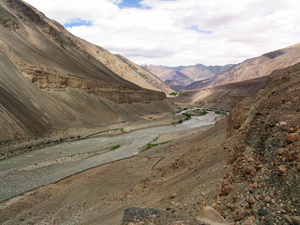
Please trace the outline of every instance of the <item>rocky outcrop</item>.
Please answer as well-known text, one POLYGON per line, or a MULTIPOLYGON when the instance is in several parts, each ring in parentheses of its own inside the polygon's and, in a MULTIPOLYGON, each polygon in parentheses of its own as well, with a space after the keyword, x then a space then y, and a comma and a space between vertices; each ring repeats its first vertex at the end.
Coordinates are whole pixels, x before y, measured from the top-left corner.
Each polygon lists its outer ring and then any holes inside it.
POLYGON ((10 31, 13 31, 11 30, 16 31, 18 28, 19 30, 19 28, 18 24, 14 22, 15 21, 10 18, 7 18, 5 19, 0 16, 0 24, 5 28, 10 31))
POLYGON ((249 96, 238 103, 231 113, 228 118, 228 133, 226 141, 223 144, 224 148, 229 150, 230 154, 228 161, 229 164, 233 164, 234 168, 227 174, 224 183, 239 184, 245 182, 249 184, 244 187, 239 189, 239 193, 245 193, 245 197, 240 198, 236 203, 228 205, 232 208, 238 205, 244 206, 242 210, 237 210, 241 217, 235 221, 240 221, 244 224, 252 224, 248 221, 256 221, 260 224, 285 224, 285 220, 292 224, 298 224, 292 220, 298 216, 300 192, 299 172, 300 154, 299 130, 300 120, 299 116, 300 108, 298 96, 300 96, 300 63, 288 68, 274 71, 263 88, 254 94, 249 96))
POLYGON ((21 70, 30 81, 38 87, 45 90, 50 91, 52 90, 57 91, 65 91, 67 87, 71 88, 83 90, 94 94, 120 104, 125 103, 148 103, 152 101, 156 100, 160 101, 166 99, 165 94, 159 91, 154 91, 138 88, 130 87, 119 85, 108 84, 77 77, 71 75, 63 76, 58 73, 54 71, 49 72, 44 70, 41 68, 39 69, 31 67, 27 67, 23 65, 19 65, 19 68, 23 68, 21 70))

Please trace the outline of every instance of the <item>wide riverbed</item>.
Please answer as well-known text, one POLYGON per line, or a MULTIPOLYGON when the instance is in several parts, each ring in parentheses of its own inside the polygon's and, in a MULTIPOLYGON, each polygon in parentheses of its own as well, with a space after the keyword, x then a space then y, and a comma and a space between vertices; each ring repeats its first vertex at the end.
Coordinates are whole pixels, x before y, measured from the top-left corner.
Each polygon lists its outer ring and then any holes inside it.
POLYGON ((219 116, 213 112, 209 112, 203 116, 192 117, 192 119, 181 124, 150 128, 135 131, 119 135, 107 137, 100 137, 80 140, 72 142, 66 142, 53 146, 44 148, 20 155, 15 157, 0 161, 0 202, 13 197, 27 191, 56 181, 68 176, 84 170, 93 167, 134 155, 139 153, 142 147, 151 142, 160 135, 171 132, 187 129, 210 125, 215 123, 215 118, 219 116), (112 146, 121 146, 113 151, 112 146))

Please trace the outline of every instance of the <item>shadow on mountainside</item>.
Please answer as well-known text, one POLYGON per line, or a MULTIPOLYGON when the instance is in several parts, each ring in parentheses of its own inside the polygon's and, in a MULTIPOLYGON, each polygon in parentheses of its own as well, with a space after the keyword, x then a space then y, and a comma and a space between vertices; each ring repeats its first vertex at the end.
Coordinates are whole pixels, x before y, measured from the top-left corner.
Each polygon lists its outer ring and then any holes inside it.
POLYGON ((167 144, 158 146, 133 157, 94 168, 30 192, 1 204, 0 218, 2 223, 9 220, 8 224, 44 224, 52 222, 58 224, 66 223, 73 224, 118 224, 122 221, 131 224, 167 224, 195 224, 209 224, 205 221, 212 221, 212 208, 227 221, 220 224, 299 224, 300 176, 300 141, 299 134, 300 116, 300 64, 273 72, 262 89, 238 103, 227 118, 219 121, 213 127, 203 130, 183 131, 182 138, 167 144), (137 206, 144 216, 133 220, 124 220, 124 210, 137 211, 137 206))

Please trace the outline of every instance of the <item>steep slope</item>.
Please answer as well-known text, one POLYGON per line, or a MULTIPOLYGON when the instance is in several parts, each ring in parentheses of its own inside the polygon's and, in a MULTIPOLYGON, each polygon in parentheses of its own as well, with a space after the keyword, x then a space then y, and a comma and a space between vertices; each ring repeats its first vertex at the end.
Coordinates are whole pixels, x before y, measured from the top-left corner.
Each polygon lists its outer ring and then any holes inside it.
POLYGON ((229 83, 242 81, 266 76, 271 74, 274 70, 288 67, 300 62, 300 43, 292 46, 282 49, 264 54, 259 57, 248 59, 224 73, 219 73, 211 78, 203 82, 200 81, 193 83, 186 88, 188 90, 197 89, 229 83))
POLYGON ((107 67, 121 77, 141 87, 152 90, 162 91, 168 94, 173 91, 158 78, 152 75, 137 65, 133 62, 124 57, 119 55, 115 55, 111 53, 105 49, 99 46, 97 46, 82 39, 73 35, 69 32, 63 27, 59 23, 53 22, 63 33, 67 37, 73 42, 75 47, 81 51, 87 53, 91 55, 101 62, 107 67))
POLYGON ((211 87, 194 90, 185 91, 181 93, 178 97, 172 99, 175 103, 180 104, 184 104, 199 105, 203 107, 210 108, 217 108, 221 109, 230 110, 241 100, 247 96, 257 91, 264 86, 265 83, 269 76, 264 76, 266 77, 261 77, 244 81, 232 83, 225 84, 211 87))
POLYGON ((197 64, 195 65, 188 66, 170 67, 163 66, 147 65, 142 65, 142 67, 154 74, 158 77, 164 80, 168 80, 168 84, 173 84, 176 88, 176 84, 181 87, 178 89, 183 89, 186 84, 184 84, 178 80, 177 81, 175 76, 173 80, 163 78, 169 75, 170 74, 175 73, 175 71, 185 75, 186 76, 191 79, 187 79, 185 83, 191 83, 191 80, 194 81, 204 80, 210 78, 215 75, 219 73, 223 73, 232 68, 236 65, 232 64, 230 64, 223 66, 206 66, 201 64, 197 64))
MULTIPOLYGON (((299 130, 300 120, 299 116, 300 106, 299 98, 300 94, 300 64, 288 68, 274 71, 263 88, 259 91, 247 97, 237 105, 226 119, 221 120, 209 129, 201 130, 183 131, 184 138, 150 149, 137 156, 91 169, 17 197, 1 204, 0 221, 5 224, 8 220, 10 224, 27 223, 47 223, 116 224, 126 224, 207 224, 299 224, 300 174, 300 135, 299 130), (138 208, 147 209, 124 220, 123 215, 138 208), (201 208, 208 206, 215 208, 203 214, 201 208), (227 220, 213 223, 223 217, 227 220)), ((164 137, 159 137, 157 143, 174 138, 174 133, 164 137)))
POLYGON ((140 65, 140 66, 156 76, 160 78, 160 77, 165 75, 172 71, 173 69, 169 67, 163 66, 148 65, 142 64, 144 65, 140 65))
POLYGON ((88 129, 113 124, 141 120, 141 115, 165 112, 170 112, 174 107, 167 99, 163 92, 144 89, 119 76, 82 47, 94 46, 86 42, 74 41, 69 37, 65 35, 61 25, 51 21, 35 9, 24 2, 19 0, 0 0, 0 33, 1 37, 0 44, 0 88, 1 92, 0 111, 0 137, 1 145, 8 146, 11 141, 23 142, 25 138, 30 139, 34 137, 47 137, 64 133, 65 137, 76 134, 73 129, 88 129))
POLYGON ((174 70, 173 70, 168 73, 161 76, 159 77, 163 80, 172 88, 176 90, 182 90, 184 87, 192 82, 193 82, 193 80, 189 78, 189 77, 178 71, 174 70))
POLYGON ((207 66, 200 64, 198 64, 194 66, 189 66, 179 71, 181 72, 195 81, 208 79, 209 78, 219 73, 223 73, 228 70, 235 66, 234 64, 230 64, 223 66, 207 66))
POLYGON ((174 91, 173 89, 172 89, 167 85, 160 79, 154 75, 150 73, 146 70, 142 68, 126 58, 120 55, 115 55, 131 68, 145 80, 154 87, 155 87, 159 90, 161 90, 167 94, 168 94, 174 91))

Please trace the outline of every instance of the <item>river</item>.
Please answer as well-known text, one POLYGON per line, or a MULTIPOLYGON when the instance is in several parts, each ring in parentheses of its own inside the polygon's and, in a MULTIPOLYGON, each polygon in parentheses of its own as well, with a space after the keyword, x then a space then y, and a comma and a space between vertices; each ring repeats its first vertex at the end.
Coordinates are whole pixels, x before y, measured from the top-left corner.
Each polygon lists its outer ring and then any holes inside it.
POLYGON ((7 159, 0 161, 0 202, 4 201, 25 192, 59 180, 70 175, 74 174, 92 167, 98 166, 103 164, 138 154, 142 147, 146 145, 162 134, 187 129, 210 125, 215 123, 215 118, 219 115, 211 111, 203 116, 193 116, 192 119, 176 125, 164 126, 137 130, 132 132, 114 136, 92 138, 58 144, 54 146, 47 147, 7 159), (113 145, 120 148, 112 150, 113 145))

